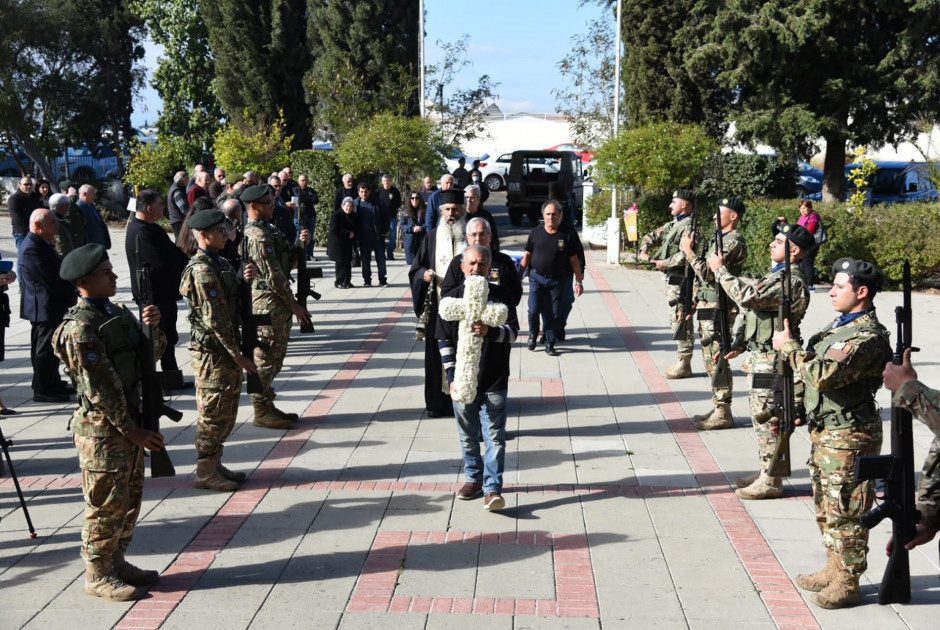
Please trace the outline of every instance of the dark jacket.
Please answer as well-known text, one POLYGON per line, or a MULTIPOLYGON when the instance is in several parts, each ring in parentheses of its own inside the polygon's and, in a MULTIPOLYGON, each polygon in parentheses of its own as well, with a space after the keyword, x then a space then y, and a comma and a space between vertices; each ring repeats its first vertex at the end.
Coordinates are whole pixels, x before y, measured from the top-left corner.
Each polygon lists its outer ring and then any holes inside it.
POLYGON ((153 301, 158 304, 180 300, 179 288, 182 272, 188 263, 189 257, 174 245, 166 231, 160 226, 132 217, 127 224, 126 232, 125 251, 128 263, 133 297, 138 302, 140 298, 137 283, 137 245, 139 241, 139 255, 141 264, 151 266, 151 284, 153 291, 153 301))
POLYGON ((167 196, 167 202, 166 206, 167 214, 170 223, 182 223, 189 210, 186 190, 178 183, 174 183, 169 189, 167 196))
POLYGON ((358 199, 357 187, 348 188, 348 189, 341 186, 336 191, 334 197, 334 211, 341 210, 341 203, 344 198, 349 197, 354 200, 358 199))
POLYGON ((366 245, 383 239, 389 232, 390 221, 382 206, 371 201, 363 201, 357 198, 354 203, 354 212, 357 218, 358 231, 357 236, 360 243, 366 245))
POLYGON ((84 219, 86 232, 86 243, 97 243, 109 250, 111 246, 111 241, 108 229, 101 216, 94 205, 80 199, 76 204, 84 219))
POLYGON ((20 318, 33 322, 61 321, 68 309, 75 304, 77 292, 74 286, 59 277, 61 259, 52 245, 31 231, 25 237, 19 252, 19 263, 22 276, 22 289, 20 318))
POLYGON ((353 248, 356 238, 350 238, 349 234, 357 234, 356 214, 347 214, 340 209, 332 214, 328 237, 327 248, 328 257, 335 262, 344 262, 351 261, 353 248))
POLYGON ((26 235, 29 231, 29 219, 31 212, 41 206, 39 195, 25 194, 17 188, 17 191, 10 195, 7 200, 7 205, 10 215, 12 226, 12 233, 26 235))

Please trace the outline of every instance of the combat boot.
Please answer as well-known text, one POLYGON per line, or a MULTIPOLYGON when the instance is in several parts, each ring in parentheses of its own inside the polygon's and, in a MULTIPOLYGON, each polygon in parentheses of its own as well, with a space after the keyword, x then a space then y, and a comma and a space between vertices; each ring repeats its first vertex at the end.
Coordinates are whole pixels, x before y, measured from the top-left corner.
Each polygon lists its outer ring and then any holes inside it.
POLYGON ((813 574, 799 574, 796 579, 796 584, 802 589, 813 592, 819 592, 828 586, 833 579, 839 572, 839 560, 831 550, 827 550, 828 554, 827 563, 823 569, 813 574))
POLYGON ((810 598, 813 603, 823 608, 830 609, 837 609, 855 605, 861 602, 859 578, 844 570, 838 570, 829 585, 810 598))
POLYGON ((783 495, 782 478, 767 475, 761 472, 758 477, 753 483, 746 487, 737 489, 735 492, 738 497, 745 500, 758 500, 763 499, 778 498, 783 495))
POLYGON ((691 360, 691 355, 682 355, 680 354, 676 365, 666 368, 663 373, 664 377, 668 379, 682 379, 692 377, 691 360))
POLYGON ((230 492, 238 489, 238 484, 233 481, 230 481, 221 476, 217 468, 217 461, 212 457, 206 457, 197 459, 196 476, 193 483, 193 487, 200 489, 204 489, 222 492, 230 492))
POLYGON ((222 456, 225 448, 221 446, 215 458, 217 470, 222 477, 230 481, 238 483, 244 482, 248 476, 243 472, 235 472, 230 470, 221 463, 222 456))
POLYGON ((700 430, 719 430, 733 427, 733 419, 729 403, 717 403, 711 412, 707 414, 693 416, 692 420, 695 427, 700 430))
POLYGON ((735 485, 739 488, 745 488, 749 486, 755 482, 760 476, 761 472, 759 471, 745 477, 741 476, 734 479, 735 485))
POLYGON ((279 409, 271 403, 270 410, 273 416, 277 418, 287 420, 292 423, 299 421, 299 415, 295 413, 289 412, 285 412, 279 409))
POLYGON ((253 424, 258 427, 274 429, 289 429, 292 423, 288 420, 275 417, 271 411, 271 404, 264 402, 255 402, 253 404, 255 415, 254 414, 253 424))
POLYGON ((154 570, 143 570, 125 561, 123 552, 116 552, 112 559, 113 574, 126 583, 132 586, 137 587, 149 586, 157 582, 159 578, 159 572, 154 570))
POLYGON ((111 568, 102 561, 96 562, 86 562, 85 587, 86 594, 114 601, 130 601, 135 599, 140 595, 137 588, 127 583, 112 573, 111 568))

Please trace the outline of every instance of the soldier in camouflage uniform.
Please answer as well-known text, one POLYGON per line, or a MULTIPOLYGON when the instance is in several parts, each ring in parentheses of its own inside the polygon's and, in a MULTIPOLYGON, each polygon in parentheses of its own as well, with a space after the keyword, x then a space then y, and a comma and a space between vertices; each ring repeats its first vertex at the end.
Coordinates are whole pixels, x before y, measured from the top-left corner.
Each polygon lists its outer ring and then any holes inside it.
POLYGON ((843 257, 833 265, 833 286, 829 293, 836 311, 842 314, 833 324, 811 338, 805 351, 792 337, 788 327, 774 334, 773 345, 802 377, 805 387, 805 405, 809 420, 812 453, 809 461, 816 517, 828 555, 827 566, 815 574, 797 576, 799 587, 818 593, 810 601, 824 608, 838 608, 860 603, 859 579, 867 567, 868 531, 860 522, 861 515, 871 508, 874 496, 874 482, 855 479, 855 466, 858 456, 879 455, 882 442, 882 423, 874 395, 882 384, 882 371, 892 355, 887 332, 876 317, 872 299, 885 283, 884 275, 873 264, 843 257))
MULTIPOLYGON (((301 322, 309 322, 310 315, 295 299, 290 290, 290 271, 296 264, 294 257, 296 251, 281 232, 270 222, 273 214, 275 192, 269 185, 258 185, 245 188, 239 198, 247 205, 248 219, 244 232, 247 258, 244 262, 253 264, 257 269, 258 277, 252 284, 253 314, 270 314, 272 325, 259 327, 259 339, 266 347, 256 349, 255 356, 259 376, 266 390, 264 394, 252 394, 255 417, 253 423, 264 428, 287 429, 298 419, 297 414, 283 412, 274 406, 275 393, 271 384, 283 366, 289 339, 292 314, 301 322)), ((310 233, 305 228, 301 233, 301 240, 306 244, 310 239, 310 233)))
POLYGON ((681 236, 691 229, 691 214, 695 196, 692 190, 675 190, 670 207, 673 219, 645 236, 642 240, 638 256, 642 260, 649 261, 664 273, 665 287, 671 327, 674 334, 679 330, 678 349, 678 363, 664 370, 664 376, 669 379, 689 378, 692 374, 691 363, 694 339, 694 331, 691 321, 683 317, 680 294, 687 261, 679 246, 681 236))
MULTIPOLYGON (((902 365, 887 364, 883 374, 885 387, 894 392, 893 404, 907 409, 917 418, 931 429, 935 435, 924 463, 918 486, 917 499, 917 506, 922 518, 917 527, 916 535, 906 546, 908 550, 931 541, 940 529, 940 391, 931 389, 918 380, 917 374, 911 365, 911 349, 905 351, 902 365)), ((892 540, 888 546, 888 553, 891 554, 892 540)))
POLYGON ((768 469, 778 442, 780 423, 772 389, 756 389, 753 382, 754 374, 775 372, 778 354, 772 348, 772 338, 778 324, 782 292, 781 276, 785 268, 785 257, 789 254, 791 262, 790 291, 791 299, 789 325, 792 334, 799 340, 799 326, 809 304, 810 296, 805 278, 799 268, 799 262, 815 244, 814 236, 801 226, 784 225, 770 244, 773 269, 758 280, 739 278, 731 275, 723 264, 723 257, 715 252, 708 261, 708 266, 729 297, 741 310, 734 324, 734 350, 726 355, 727 360, 733 358, 747 348, 748 354, 744 367, 751 380, 749 402, 752 424, 759 449, 760 470, 752 476, 735 478, 737 496, 743 499, 779 498, 783 493, 782 478, 768 475, 768 469))
POLYGON ((226 216, 218 210, 200 212, 190 217, 189 225, 199 247, 182 274, 179 291, 189 305, 189 319, 192 328, 190 346, 193 370, 196 378, 196 397, 199 416, 195 440, 197 467, 193 487, 218 491, 233 491, 246 477, 244 473, 231 471, 222 465, 223 443, 234 428, 244 369, 251 373, 258 371, 256 365, 239 351, 239 281, 235 272, 220 252, 227 240, 226 216))
MULTIPOLYGON (((81 298, 68 312, 53 336, 53 349, 72 377, 79 403, 71 421, 80 464, 85 507, 81 554, 86 564, 85 590, 87 594, 117 601, 133 600, 139 595, 138 587, 154 584, 159 577, 157 571, 144 571, 126 562, 124 556, 130 543, 140 510, 144 479, 144 448, 156 451, 165 447, 162 434, 139 427, 135 417, 140 410, 134 408, 140 376, 137 352, 138 342, 143 334, 135 318, 122 306, 111 303, 108 298, 116 293, 116 277, 104 246, 89 244, 72 251, 61 263, 60 277, 76 284, 81 298)), ((157 327, 161 315, 154 305, 143 310, 144 322, 154 328, 157 356, 165 349, 165 337, 157 327)))
MULTIPOLYGON (((724 266, 731 275, 740 277, 747 257, 747 248, 744 240, 737 230, 737 226, 745 211, 745 205, 739 198, 727 197, 720 201, 712 224, 720 224, 723 236, 724 266)), ((694 250, 695 244, 694 235, 683 235, 679 246, 696 273, 695 297, 696 310, 717 308, 718 297, 715 276, 707 264, 707 259, 718 250, 715 238, 710 239, 704 258, 698 258, 694 250)), ((709 413, 693 416, 692 420, 695 427, 701 430, 715 430, 733 427, 733 419, 730 407, 733 389, 729 370, 728 385, 713 386, 713 408, 709 413)), ((713 378, 716 368, 716 359, 720 352, 720 341, 717 337, 713 320, 699 319, 699 332, 704 361, 709 377, 713 378)), ((733 321, 737 313, 733 302, 729 307, 729 322, 733 321)))

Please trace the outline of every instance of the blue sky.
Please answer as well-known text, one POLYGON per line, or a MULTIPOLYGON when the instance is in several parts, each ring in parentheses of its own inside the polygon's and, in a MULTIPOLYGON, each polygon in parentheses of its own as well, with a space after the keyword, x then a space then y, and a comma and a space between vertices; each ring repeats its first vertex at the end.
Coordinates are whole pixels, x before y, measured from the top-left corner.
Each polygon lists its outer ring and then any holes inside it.
MULTIPOLYGON (((565 84, 555 65, 569 52, 571 36, 587 32, 587 24, 593 19, 604 17, 613 20, 612 14, 592 3, 581 6, 579 0, 483 0, 464 2, 449 0, 425 0, 426 16, 426 63, 431 64, 440 59, 440 51, 435 44, 438 40, 454 42, 464 33, 470 34, 470 55, 472 62, 455 83, 456 88, 474 86, 480 74, 488 74, 498 84, 499 106, 506 113, 522 111, 541 113, 555 113, 555 99, 550 90, 565 84)), ((155 91, 148 85, 139 96, 131 122, 139 127, 146 121, 153 124, 158 117, 161 103, 155 91)), ((150 76, 155 68, 159 51, 150 44, 144 61, 150 76)))

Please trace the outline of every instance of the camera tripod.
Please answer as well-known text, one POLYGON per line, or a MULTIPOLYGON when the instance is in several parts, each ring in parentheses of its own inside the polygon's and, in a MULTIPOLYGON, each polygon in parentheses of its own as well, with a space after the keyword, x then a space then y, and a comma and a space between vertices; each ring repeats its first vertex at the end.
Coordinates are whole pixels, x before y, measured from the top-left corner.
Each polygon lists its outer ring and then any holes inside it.
MULTIPOLYGON (((22 492, 9 452, 9 448, 13 442, 6 440, 2 432, 2 428, 0 428, 0 447, 6 460, 10 473, 12 479, 27 523, 30 534, 30 538, 36 538, 37 534, 34 528, 28 512, 26 501, 22 492)), ((4 475, 3 466, 3 462, 0 458, 0 477, 4 475)))

